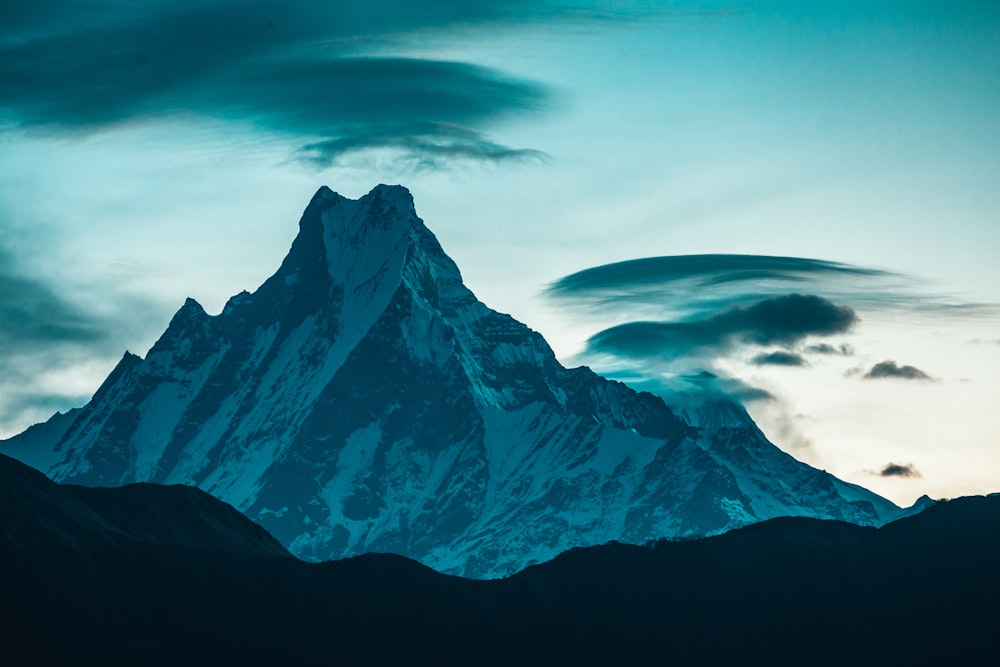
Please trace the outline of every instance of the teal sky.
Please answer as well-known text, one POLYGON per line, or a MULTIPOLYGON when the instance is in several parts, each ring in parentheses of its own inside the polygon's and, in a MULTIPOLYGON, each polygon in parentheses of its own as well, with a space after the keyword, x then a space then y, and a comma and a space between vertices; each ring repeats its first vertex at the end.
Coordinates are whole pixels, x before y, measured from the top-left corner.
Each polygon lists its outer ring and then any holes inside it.
POLYGON ((86 401, 126 348, 143 355, 188 295, 216 312, 231 294, 258 286, 278 265, 295 234, 298 214, 321 183, 354 198, 381 182, 405 184, 414 194, 417 210, 461 267, 467 282, 482 300, 542 331, 563 360, 677 388, 698 370, 769 395, 746 405, 773 441, 800 458, 907 504, 922 493, 944 496, 1000 490, 1000 418, 993 407, 1000 399, 1000 122, 1000 6, 992 2, 513 2, 341 3, 129 3, 49 0, 0 12, 0 387, 0 437, 86 401), (795 367, 756 362, 774 348, 734 338, 715 348, 648 356, 609 355, 586 342, 600 331, 639 320, 688 321, 800 288, 856 312, 857 323, 833 334, 810 332, 778 346, 806 363, 795 367), (888 273, 870 281, 817 276, 801 284, 740 282, 734 290, 662 283, 651 293, 599 302, 544 294, 551 282, 583 269, 644 257, 725 253, 821 259, 888 273), (864 377, 890 359, 930 377, 864 377), (809 355, 807 348, 822 343, 851 353, 809 355))

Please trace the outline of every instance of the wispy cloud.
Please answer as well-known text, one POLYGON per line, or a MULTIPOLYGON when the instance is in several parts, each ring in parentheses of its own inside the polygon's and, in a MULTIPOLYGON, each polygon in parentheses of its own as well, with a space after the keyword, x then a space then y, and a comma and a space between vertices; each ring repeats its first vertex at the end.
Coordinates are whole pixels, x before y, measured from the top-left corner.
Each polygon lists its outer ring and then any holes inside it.
POLYGON ((457 126, 439 123, 416 123, 408 125, 364 126, 353 128, 342 128, 337 137, 304 145, 296 152, 296 159, 323 167, 338 165, 344 158, 375 148, 385 148, 398 151, 401 155, 397 160, 416 168, 437 168, 454 159, 465 159, 492 162, 543 161, 549 157, 543 152, 531 149, 513 149, 491 141, 478 132, 457 126))
POLYGON ((911 365, 897 365, 896 361, 888 360, 876 364, 864 374, 863 379, 895 379, 928 381, 933 379, 927 373, 911 365))

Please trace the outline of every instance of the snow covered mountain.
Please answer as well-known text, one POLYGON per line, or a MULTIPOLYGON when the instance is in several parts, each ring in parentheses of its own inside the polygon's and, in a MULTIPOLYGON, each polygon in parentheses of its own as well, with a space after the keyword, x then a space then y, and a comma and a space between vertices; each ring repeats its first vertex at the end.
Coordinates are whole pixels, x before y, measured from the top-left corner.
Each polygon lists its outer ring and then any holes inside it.
POLYGON ((501 576, 574 547, 617 541, 640 543, 663 537, 712 534, 767 518, 786 515, 841 519, 862 524, 882 524, 903 512, 887 500, 799 462, 769 443, 739 405, 720 401, 681 419, 662 399, 596 375, 587 368, 564 369, 539 333, 481 303, 464 285, 458 269, 418 217, 406 188, 382 185, 358 200, 349 200, 324 187, 317 192, 301 218, 298 236, 278 271, 255 292, 235 295, 215 317, 189 298, 144 359, 127 352, 88 404, 1 443, 2 451, 45 472, 56 481, 90 485, 119 485, 139 481, 192 484, 239 508, 301 558, 321 560, 374 551, 397 552, 443 571, 475 577, 501 576))

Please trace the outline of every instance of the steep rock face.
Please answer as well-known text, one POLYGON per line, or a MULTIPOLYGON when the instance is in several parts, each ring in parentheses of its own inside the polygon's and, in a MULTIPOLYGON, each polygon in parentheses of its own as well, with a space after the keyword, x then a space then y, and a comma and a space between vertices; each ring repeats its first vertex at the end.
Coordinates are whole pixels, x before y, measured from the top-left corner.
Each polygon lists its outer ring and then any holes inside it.
POLYGON ((586 368, 562 368, 541 336, 508 316, 489 310, 464 286, 458 269, 415 213, 409 192, 398 186, 379 186, 360 200, 349 200, 321 187, 302 216, 299 233, 280 269, 255 292, 238 294, 214 317, 189 298, 144 359, 128 353, 85 407, 6 441, 4 451, 43 470, 57 481, 89 485, 118 485, 141 481, 193 484, 244 511, 302 558, 321 560, 372 551, 398 552, 445 571, 480 577, 501 576, 574 547, 616 540, 642 542, 661 537, 710 534, 772 516, 801 515, 877 524, 899 514, 898 508, 882 498, 798 462, 769 444, 738 405, 709 406, 687 423, 658 398, 596 375, 586 368))

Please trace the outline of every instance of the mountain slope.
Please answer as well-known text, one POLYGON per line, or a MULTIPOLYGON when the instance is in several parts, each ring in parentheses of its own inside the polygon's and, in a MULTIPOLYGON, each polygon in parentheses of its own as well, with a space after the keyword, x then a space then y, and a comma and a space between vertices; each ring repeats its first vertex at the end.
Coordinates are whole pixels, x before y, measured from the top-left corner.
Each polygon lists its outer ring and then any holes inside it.
POLYGON ((659 398, 596 375, 586 368, 564 369, 539 334, 480 303, 462 282, 460 272, 416 214, 409 193, 399 186, 379 186, 360 200, 349 200, 321 187, 303 214, 296 239, 279 270, 255 292, 238 294, 214 317, 189 298, 144 359, 128 353, 84 408, 5 441, 3 451, 42 469, 58 481, 90 485, 117 485, 142 481, 192 484, 230 503, 260 523, 301 558, 320 560, 373 551, 401 553, 444 571, 479 577, 500 576, 573 547, 616 540, 639 543, 665 536, 710 534, 772 516, 805 515, 878 525, 901 511, 884 499, 797 462, 767 442, 740 407, 728 406, 725 420, 703 415, 705 429, 681 419, 659 398))
MULTIPOLYGON (((796 518, 775 519, 706 539, 641 546, 614 544, 574 550, 501 581, 478 581, 446 576, 401 557, 373 554, 318 565, 277 554, 253 529, 239 531, 244 540, 216 527, 248 522, 234 510, 194 490, 162 487, 129 502, 138 516, 170 515, 177 525, 205 525, 205 548, 156 533, 94 542, 77 549, 55 549, 57 542, 97 532, 94 521, 124 525, 95 507, 82 516, 74 487, 60 486, 0 456, 0 570, 5 612, 3 657, 13 664, 352 664, 475 665, 624 664, 842 664, 859 659, 876 664, 986 664, 995 653, 1000 585, 994 562, 1000 543, 1000 496, 956 499, 877 529, 838 522, 796 518), (61 518, 39 523, 34 501, 46 498, 46 516, 61 518), (196 507, 176 500, 187 493, 206 500, 196 507), (11 488, 28 503, 12 501, 11 488)), ((127 488, 105 490, 108 494, 128 493, 127 488)))

